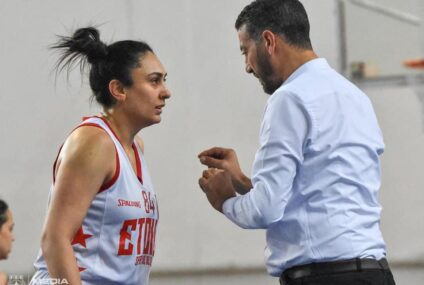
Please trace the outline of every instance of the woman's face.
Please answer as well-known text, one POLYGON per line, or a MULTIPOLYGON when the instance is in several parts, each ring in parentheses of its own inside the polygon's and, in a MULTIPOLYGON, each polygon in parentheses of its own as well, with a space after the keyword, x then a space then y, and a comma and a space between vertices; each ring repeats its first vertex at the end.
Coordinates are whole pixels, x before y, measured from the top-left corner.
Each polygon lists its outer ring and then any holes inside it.
POLYGON ((7 259, 8 256, 11 251, 13 241, 15 240, 13 233, 13 230, 14 224, 12 212, 11 212, 9 208, 6 213, 7 221, 1 226, 0 231, 0 259, 7 259))
POLYGON ((171 95, 165 84, 167 74, 163 66, 154 53, 149 52, 140 58, 141 66, 132 70, 133 85, 125 88, 126 96, 125 104, 127 111, 137 120, 137 124, 141 125, 142 128, 154 124, 159 123, 161 119, 162 110, 165 105, 165 100, 171 97, 171 95))

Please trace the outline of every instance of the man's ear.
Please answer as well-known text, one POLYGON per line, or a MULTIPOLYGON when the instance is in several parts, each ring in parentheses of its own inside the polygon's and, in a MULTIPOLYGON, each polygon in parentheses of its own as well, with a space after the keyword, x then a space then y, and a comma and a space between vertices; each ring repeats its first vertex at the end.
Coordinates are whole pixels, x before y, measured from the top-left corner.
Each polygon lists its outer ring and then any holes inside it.
POLYGON ((109 82, 109 86, 108 86, 110 94, 114 97, 116 101, 120 102, 125 101, 126 97, 126 92, 124 87, 120 81, 116 79, 114 79, 109 82))
POLYGON ((266 51, 271 55, 272 54, 275 52, 276 44, 276 40, 277 40, 276 36, 272 31, 268 30, 264 30, 262 33, 262 40, 263 40, 266 51))

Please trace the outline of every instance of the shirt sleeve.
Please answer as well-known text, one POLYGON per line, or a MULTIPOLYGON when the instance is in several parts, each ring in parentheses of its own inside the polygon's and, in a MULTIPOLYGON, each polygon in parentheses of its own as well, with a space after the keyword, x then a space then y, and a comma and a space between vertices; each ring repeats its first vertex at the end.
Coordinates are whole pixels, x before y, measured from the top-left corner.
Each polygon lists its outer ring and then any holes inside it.
POLYGON ((304 106, 296 96, 285 91, 278 91, 270 97, 265 111, 260 133, 260 146, 256 154, 252 172, 252 181, 253 187, 247 194, 227 199, 223 205, 223 212, 226 217, 242 228, 255 229, 265 229, 270 225, 282 219, 286 205, 292 194, 292 185, 299 166, 303 161, 304 148, 308 141, 308 134, 311 123, 310 117, 304 106))

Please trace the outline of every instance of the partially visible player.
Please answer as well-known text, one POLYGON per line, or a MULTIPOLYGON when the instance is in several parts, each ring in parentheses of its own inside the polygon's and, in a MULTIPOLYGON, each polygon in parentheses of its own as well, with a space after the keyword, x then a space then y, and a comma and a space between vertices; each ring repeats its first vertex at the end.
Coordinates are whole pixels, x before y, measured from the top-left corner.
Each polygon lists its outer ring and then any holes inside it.
MULTIPOLYGON (((10 253, 12 248, 12 244, 15 239, 13 232, 14 222, 12 213, 8 206, 6 202, 0 199, 0 260, 7 259, 10 253)), ((0 271, 0 285, 7 285, 7 275, 0 271)))
POLYGON ((98 30, 92 27, 79 29, 70 37, 62 37, 53 48, 63 52, 58 64, 58 70, 69 68, 75 63, 79 63, 83 66, 87 60, 90 68, 89 79, 94 98, 102 106, 103 111, 100 115, 87 118, 73 130, 61 148, 53 168, 53 182, 50 192, 48 211, 41 239, 41 250, 35 264, 37 271, 29 284, 44 284, 53 278, 57 282, 76 285, 81 284, 116 284, 139 285, 148 284, 149 274, 155 247, 155 234, 159 216, 156 197, 143 154, 142 141, 135 136, 141 129, 160 122, 163 107, 170 94, 165 84, 167 74, 162 64, 149 46, 143 42, 126 40, 107 45, 100 40, 98 30))

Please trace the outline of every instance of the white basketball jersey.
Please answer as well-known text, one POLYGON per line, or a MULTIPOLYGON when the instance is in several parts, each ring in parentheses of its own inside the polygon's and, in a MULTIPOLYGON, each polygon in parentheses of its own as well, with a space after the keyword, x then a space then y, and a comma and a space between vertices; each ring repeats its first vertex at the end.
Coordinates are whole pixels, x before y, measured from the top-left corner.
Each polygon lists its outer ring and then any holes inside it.
MULTIPOLYGON (((155 241, 156 229, 159 217, 157 201, 143 155, 137 143, 133 143, 133 149, 136 156, 137 176, 132 167, 130 161, 117 137, 104 119, 97 117, 92 117, 85 120, 80 126, 90 126, 102 128, 107 132, 115 145, 117 162, 115 176, 108 185, 103 185, 92 202, 82 225, 76 234, 72 242, 73 248, 81 276, 82 284, 90 285, 95 284, 104 285, 115 284, 148 285, 149 274, 155 249, 155 241)), ((40 274, 34 276, 31 284, 38 284, 36 278, 47 273, 47 268, 41 250, 34 265, 40 274)), ((55 191, 53 186, 50 191, 55 191)))

